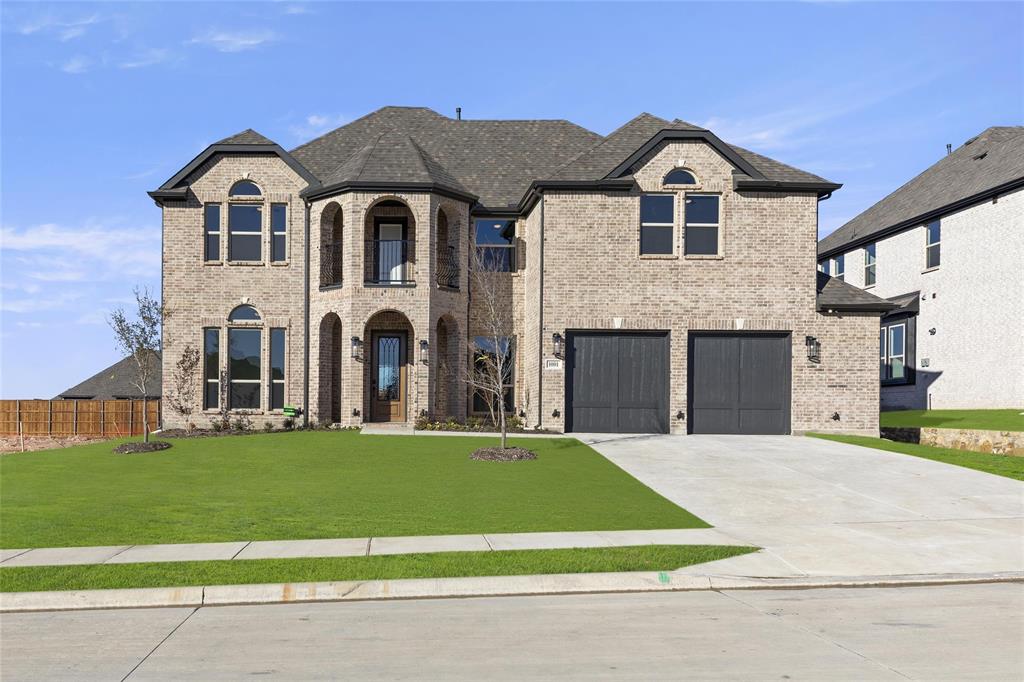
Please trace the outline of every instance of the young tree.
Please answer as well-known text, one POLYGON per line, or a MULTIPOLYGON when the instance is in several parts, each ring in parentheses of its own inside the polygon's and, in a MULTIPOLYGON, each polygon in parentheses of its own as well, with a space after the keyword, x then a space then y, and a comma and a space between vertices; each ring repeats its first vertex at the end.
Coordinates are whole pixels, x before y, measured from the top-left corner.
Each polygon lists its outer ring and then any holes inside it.
POLYGON ((475 311, 474 320, 481 332, 471 349, 473 362, 461 372, 462 380, 469 387, 471 394, 478 394, 486 402, 493 423, 499 428, 501 436, 501 449, 506 449, 507 433, 507 420, 509 407, 506 403, 506 386, 510 383, 514 351, 512 338, 513 322, 511 299, 511 281, 503 267, 504 249, 499 255, 483 248, 473 251, 471 278, 471 289, 475 311))
POLYGON ((191 416, 195 408, 198 379, 198 372, 201 362, 201 354, 199 350, 190 344, 186 344, 179 359, 176 363, 171 379, 172 385, 164 398, 175 412, 184 419, 186 426, 186 431, 191 432, 194 425, 191 421, 191 416))
POLYGON ((148 391, 161 370, 158 353, 160 352, 160 333, 163 320, 168 314, 160 302, 151 296, 148 288, 135 287, 134 292, 137 308, 134 312, 134 319, 130 318, 123 308, 119 308, 112 312, 107 322, 114 332, 117 346, 122 353, 133 358, 136 369, 132 384, 140 391, 143 401, 144 442, 149 442, 148 391))

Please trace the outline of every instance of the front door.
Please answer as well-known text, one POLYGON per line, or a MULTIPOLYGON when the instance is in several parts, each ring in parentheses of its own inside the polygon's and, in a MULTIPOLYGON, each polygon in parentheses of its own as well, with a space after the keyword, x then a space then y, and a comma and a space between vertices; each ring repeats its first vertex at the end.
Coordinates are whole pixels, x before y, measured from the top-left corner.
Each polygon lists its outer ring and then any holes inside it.
POLYGON ((371 369, 371 420, 377 422, 406 421, 406 381, 407 377, 406 348, 406 334, 402 332, 375 332, 372 339, 373 349, 373 361, 371 369))

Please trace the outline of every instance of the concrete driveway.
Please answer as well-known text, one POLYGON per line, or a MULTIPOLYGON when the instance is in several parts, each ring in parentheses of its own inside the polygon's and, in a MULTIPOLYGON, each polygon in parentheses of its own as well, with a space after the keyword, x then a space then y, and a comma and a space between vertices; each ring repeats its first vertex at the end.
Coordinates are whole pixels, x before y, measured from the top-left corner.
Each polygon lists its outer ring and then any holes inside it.
POLYGON ((765 548, 764 552, 693 567, 683 572, 757 576, 870 576, 1024 571, 1024 482, 910 456, 805 437, 775 436, 634 436, 588 435, 580 438, 644 483, 707 521, 731 537, 765 548))

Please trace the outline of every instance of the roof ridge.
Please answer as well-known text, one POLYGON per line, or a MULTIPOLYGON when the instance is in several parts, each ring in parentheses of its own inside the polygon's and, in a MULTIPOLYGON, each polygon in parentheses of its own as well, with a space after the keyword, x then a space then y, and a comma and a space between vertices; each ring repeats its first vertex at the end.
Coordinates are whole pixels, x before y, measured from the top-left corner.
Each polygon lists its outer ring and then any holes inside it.
POLYGON ((568 167, 587 154, 598 149, 615 135, 631 124, 645 117, 656 119, 665 123, 670 123, 670 122, 647 112, 642 112, 607 134, 593 145, 583 150, 555 169, 550 173, 552 177, 556 177, 560 172, 568 167))
POLYGON ((326 177, 333 177, 337 174, 348 164, 354 161, 358 162, 358 166, 354 175, 353 180, 357 180, 362 173, 374 152, 381 138, 393 129, 388 129, 377 134, 369 142, 358 149, 327 174, 326 177), (361 154, 365 154, 361 160, 356 159, 361 154))

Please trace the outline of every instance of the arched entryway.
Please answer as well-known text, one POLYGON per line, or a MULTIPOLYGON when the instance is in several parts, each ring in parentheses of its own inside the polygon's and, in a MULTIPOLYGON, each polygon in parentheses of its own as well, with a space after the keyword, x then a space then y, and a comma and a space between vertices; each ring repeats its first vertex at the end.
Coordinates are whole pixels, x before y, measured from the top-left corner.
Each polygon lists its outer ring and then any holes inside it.
POLYGON ((364 382, 366 389, 365 413, 371 422, 406 422, 412 417, 412 384, 414 377, 415 340, 412 326, 405 314, 392 310, 376 312, 366 323, 363 336, 364 382))
POLYGON ((436 420, 451 417, 461 418, 463 413, 460 387, 464 385, 460 374, 463 369, 463 363, 460 363, 458 322, 450 315, 445 315, 437 319, 435 341, 436 346, 434 376, 434 398, 433 409, 436 420))
POLYGON ((341 364, 343 348, 341 320, 336 313, 328 313, 322 320, 320 325, 318 415, 319 421, 333 424, 341 422, 341 364))

